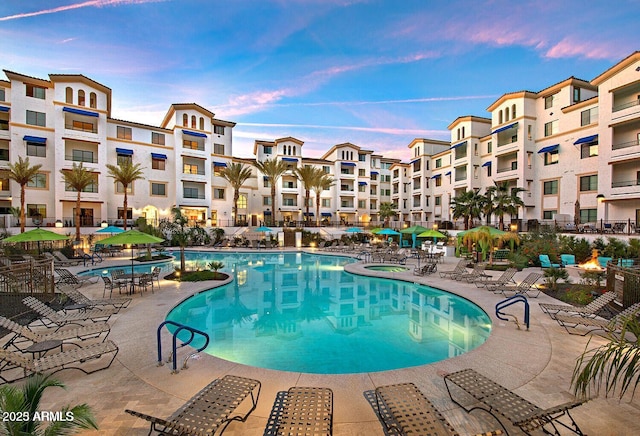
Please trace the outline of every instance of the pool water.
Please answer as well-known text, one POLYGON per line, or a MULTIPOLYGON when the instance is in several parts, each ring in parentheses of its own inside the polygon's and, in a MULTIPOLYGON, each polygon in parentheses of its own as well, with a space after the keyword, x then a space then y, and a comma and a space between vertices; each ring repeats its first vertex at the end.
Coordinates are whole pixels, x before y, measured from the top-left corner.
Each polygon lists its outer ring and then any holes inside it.
POLYGON ((389 370, 432 363, 464 353, 484 343, 491 330, 490 318, 479 307, 461 297, 427 286, 399 281, 354 275, 344 272, 343 267, 354 259, 343 257, 315 255, 304 253, 186 253, 192 269, 214 260, 223 262, 225 271, 234 277, 233 283, 197 294, 179 304, 168 314, 167 319, 206 331, 212 339, 205 352, 238 363, 277 370, 329 374, 356 373, 389 370))
POLYGON ((386 265, 370 265, 365 267, 367 269, 375 271, 394 272, 403 272, 408 270, 408 268, 400 266, 386 265))

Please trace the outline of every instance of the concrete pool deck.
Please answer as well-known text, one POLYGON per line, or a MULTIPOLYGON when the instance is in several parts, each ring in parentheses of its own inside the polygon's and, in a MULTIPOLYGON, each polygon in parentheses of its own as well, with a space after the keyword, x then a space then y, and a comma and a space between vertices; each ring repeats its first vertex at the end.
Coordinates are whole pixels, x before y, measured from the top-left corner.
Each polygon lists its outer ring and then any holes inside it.
MULTIPOLYGON (((87 402, 93 409, 101 430, 83 434, 134 435, 148 434, 147 422, 124 413, 126 408, 165 418, 214 378, 232 374, 261 380, 262 389, 257 407, 245 423, 234 422, 225 430, 226 435, 262 435, 277 392, 293 386, 324 386, 334 390, 334 435, 385 435, 384 431, 364 393, 381 385, 404 382, 414 382, 462 435, 497 429, 500 425, 488 414, 478 411, 468 414, 450 401, 442 377, 446 373, 470 367, 490 377, 541 407, 549 407, 571 400, 570 381, 576 358, 591 339, 590 348, 606 342, 597 335, 583 337, 571 335, 540 310, 537 303, 556 301, 542 293, 531 301, 531 329, 518 330, 514 323, 502 321, 495 317, 494 306, 504 297, 478 288, 474 285, 441 278, 436 274, 426 277, 413 276, 412 268, 404 272, 373 271, 358 263, 347 267, 358 274, 400 279, 434 286, 470 299, 485 310, 493 322, 492 333, 484 344, 469 352, 438 363, 391 371, 342 375, 322 375, 268 370, 233 363, 204 354, 189 362, 189 368, 172 375, 169 366, 156 366, 156 328, 175 304, 194 293, 211 287, 211 282, 178 283, 162 280, 160 291, 134 295, 132 304, 110 320, 112 328, 109 338, 118 344, 120 351, 110 368, 88 375, 72 370, 60 372, 56 376, 66 384, 67 390, 52 388, 46 391, 40 410, 58 410, 62 405, 87 402)), ((605 399, 602 395, 571 411, 573 416, 587 435, 640 435, 640 399, 605 399)), ((80 289, 93 298, 102 298, 102 282, 80 289)), ((105 260, 99 267, 127 264, 127 258, 105 260)), ((452 269, 458 259, 446 258, 439 270, 452 269)), ((522 305, 516 305, 506 310, 522 319, 522 305)), ((530 268, 516 274, 517 280, 536 269, 530 268)), ((507 425, 508 434, 522 434, 507 425)), ((75 266, 74 271, 84 270, 75 266)), ((327 254, 315 250, 306 251, 327 254)))

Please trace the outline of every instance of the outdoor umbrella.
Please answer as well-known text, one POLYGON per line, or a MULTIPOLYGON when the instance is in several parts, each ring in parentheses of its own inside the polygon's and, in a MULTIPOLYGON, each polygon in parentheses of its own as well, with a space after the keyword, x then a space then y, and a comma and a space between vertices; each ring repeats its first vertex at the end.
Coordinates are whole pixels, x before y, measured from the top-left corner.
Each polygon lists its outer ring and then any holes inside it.
POLYGON ((489 226, 480 226, 464 231, 460 232, 456 235, 459 237, 463 236, 469 233, 482 232, 488 232, 491 236, 495 237, 503 235, 508 232, 489 226))
POLYGON ((400 233, 405 234, 411 234, 412 236, 412 248, 416 248, 416 238, 419 234, 424 232, 428 230, 428 229, 422 226, 418 225, 415 225, 410 227, 400 230, 400 233))
POLYGON ((257 228, 256 227, 256 232, 262 232, 267 233, 265 232, 270 232, 273 230, 270 228, 265 226, 261 226, 257 228))
POLYGON ((445 235, 438 231, 434 229, 428 229, 423 232, 417 235, 419 237, 430 237, 434 238, 434 242, 436 238, 446 238, 446 235, 445 235))
POLYGON ((362 231, 363 230, 357 227, 350 227, 345 230, 345 232, 350 233, 361 233, 362 231))
MULTIPOLYGON (((164 239, 136 230, 130 230, 105 238, 101 242, 105 244, 118 245, 132 244, 130 245, 142 244, 159 243, 164 241, 164 239)), ((134 266, 133 247, 131 253, 131 293, 133 293, 134 279, 134 266)))
POLYGON ((383 229, 377 233, 377 235, 392 236, 401 235, 401 233, 389 228, 385 228, 383 229))
POLYGON ((43 229, 37 228, 31 230, 8 237, 2 240, 3 243, 13 243, 36 242, 38 243, 38 253, 40 253, 40 241, 54 241, 65 240, 69 239, 68 236, 63 235, 43 229))
POLYGON ((370 233, 374 234, 378 234, 382 229, 383 228, 374 228, 370 230, 370 233))
POLYGON ((114 234, 123 233, 124 231, 122 228, 111 225, 110 226, 97 230, 96 233, 107 233, 114 234))

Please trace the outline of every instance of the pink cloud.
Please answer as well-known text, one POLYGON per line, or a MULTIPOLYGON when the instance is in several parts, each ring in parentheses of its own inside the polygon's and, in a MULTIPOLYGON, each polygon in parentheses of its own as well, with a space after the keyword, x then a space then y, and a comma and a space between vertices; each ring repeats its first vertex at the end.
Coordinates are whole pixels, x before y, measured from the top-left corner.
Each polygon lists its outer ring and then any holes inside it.
POLYGON ((584 57, 590 59, 606 59, 622 57, 622 53, 629 53, 626 49, 620 50, 616 50, 605 42, 583 41, 576 41, 575 38, 566 37, 548 49, 543 55, 547 58, 584 57))
POLYGON ((89 0, 80 3, 76 3, 68 5, 26 13, 17 14, 9 16, 0 17, 0 21, 5 21, 26 18, 36 16, 56 13, 88 7, 95 7, 114 6, 135 4, 152 3, 166 1, 168 0, 89 0))

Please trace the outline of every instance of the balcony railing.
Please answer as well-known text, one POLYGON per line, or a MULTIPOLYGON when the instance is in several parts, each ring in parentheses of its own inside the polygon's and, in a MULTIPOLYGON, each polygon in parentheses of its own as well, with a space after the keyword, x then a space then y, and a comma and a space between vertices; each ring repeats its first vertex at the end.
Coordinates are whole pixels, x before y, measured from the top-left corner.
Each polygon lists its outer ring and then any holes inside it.
POLYGON ((640 145, 640 138, 634 140, 621 143, 613 144, 612 146, 612 150, 616 150, 631 147, 638 145, 640 145))
POLYGON ((203 194, 184 193, 183 198, 188 199, 197 199, 201 200, 205 199, 205 195, 203 194))
POLYGON ((497 169, 497 173, 500 173, 510 171, 517 170, 517 163, 515 162, 513 163, 512 163, 507 167, 500 167, 497 169))
POLYGON ((183 174, 201 175, 205 175, 205 173, 204 169, 189 169, 187 168, 183 170, 183 174))
POLYGON ((73 155, 65 155, 65 160, 70 161, 88 163, 98 163, 98 159, 94 157, 83 156, 73 155))
POLYGON ((635 186, 639 186, 640 184, 640 179, 636 179, 638 180, 632 180, 620 181, 612 182, 611 187, 613 188, 626 187, 635 186))
POLYGON ((91 123, 87 123, 75 121, 73 123, 69 124, 65 124, 65 129, 92 133, 97 133, 98 131, 97 126, 91 123))
POLYGON ((640 99, 628 102, 615 106, 612 108, 612 112, 616 112, 619 111, 636 106, 640 105, 640 99))

